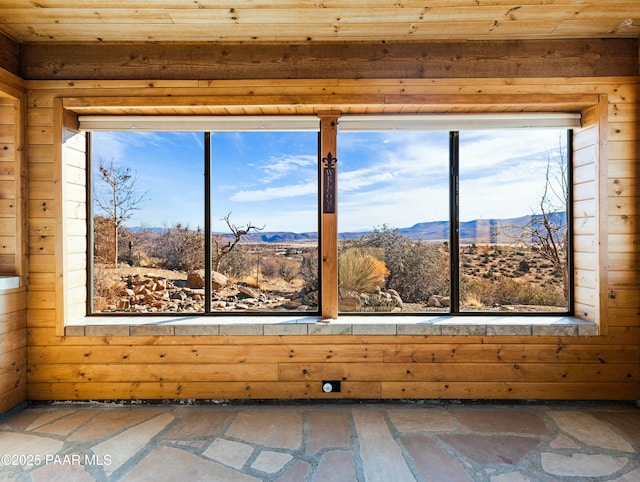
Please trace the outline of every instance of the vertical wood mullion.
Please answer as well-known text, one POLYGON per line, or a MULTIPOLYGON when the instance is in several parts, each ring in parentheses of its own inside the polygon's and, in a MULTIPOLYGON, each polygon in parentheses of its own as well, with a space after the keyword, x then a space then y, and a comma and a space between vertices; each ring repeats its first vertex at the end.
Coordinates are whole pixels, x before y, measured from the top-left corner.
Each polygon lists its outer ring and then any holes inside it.
POLYGON ((340 113, 335 111, 317 113, 320 119, 320 157, 319 161, 320 195, 320 249, 321 253, 320 262, 320 299, 321 315, 323 319, 335 319, 338 315, 338 273, 337 268, 338 246, 337 217, 337 161, 333 167, 335 168, 334 175, 335 182, 333 186, 325 185, 325 179, 324 172, 327 159, 337 159, 337 126, 340 113), (325 212, 327 205, 333 203, 335 209, 325 212), (331 187, 333 192, 327 192, 331 187))

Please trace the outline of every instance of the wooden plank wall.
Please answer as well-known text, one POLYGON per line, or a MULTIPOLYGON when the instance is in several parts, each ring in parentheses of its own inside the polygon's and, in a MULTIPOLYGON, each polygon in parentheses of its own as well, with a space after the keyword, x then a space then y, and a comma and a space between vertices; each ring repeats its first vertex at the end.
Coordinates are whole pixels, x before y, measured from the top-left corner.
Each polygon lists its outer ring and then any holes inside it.
MULTIPOLYGON (((600 188, 597 174, 600 167, 598 151, 599 117, 599 107, 595 106, 584 113, 583 120, 584 128, 575 132, 573 140, 574 147, 573 156, 573 194, 574 198, 573 211, 573 226, 574 234, 573 238, 574 274, 574 304, 576 313, 583 318, 594 322, 598 319, 600 305, 598 296, 599 278, 604 273, 599 273, 599 269, 598 246, 599 232, 598 203, 600 188)), ((602 167, 607 167, 605 162, 602 167)))
MULTIPOLYGON (((23 276, 27 266, 22 255, 26 241, 24 234, 26 224, 25 203, 26 197, 24 190, 26 183, 22 124, 24 120, 22 113, 26 96, 20 87, 22 82, 15 77, 0 70, 0 275, 23 276)), ((27 291, 23 277, 19 288, 0 290, 0 413, 5 411, 26 400, 27 384, 27 332, 26 328, 27 310, 27 291)))
POLYGON ((20 181, 19 163, 16 157, 16 138, 19 103, 17 99, 9 97, 0 97, 0 274, 16 274, 17 238, 18 188, 20 181))
MULTIPOLYGON (((609 156, 598 208, 606 207, 607 240, 599 240, 607 247, 600 260, 593 254, 594 246, 579 247, 584 263, 610 271, 605 290, 610 293, 601 309, 606 332, 597 337, 553 336, 369 336, 343 335, 270 336, 58 336, 56 320, 60 306, 56 298, 56 225, 63 221, 49 211, 31 210, 30 235, 43 241, 31 249, 32 288, 39 296, 30 295, 28 330, 28 399, 91 399, 356 398, 627 399, 640 399, 638 263, 638 181, 640 100, 637 77, 602 77, 598 78, 366 80, 209 82, 205 81, 28 81, 29 126, 28 130, 33 206, 60 204, 56 173, 56 121, 53 105, 63 97, 117 96, 158 98, 166 105, 174 98, 191 99, 200 106, 223 99, 287 98, 294 109, 303 109, 306 102, 321 102, 324 109, 331 110, 335 99, 392 98, 400 104, 403 99, 428 93, 435 100, 463 94, 480 105, 508 95, 542 98, 560 94, 595 95, 604 100, 609 156), (339 394, 323 394, 319 383, 322 379, 343 379, 343 391, 339 394)), ((580 148, 589 150, 597 138, 591 121, 577 137, 580 148)), ((583 195, 593 203, 595 183, 583 195)), ((586 283, 593 283, 586 270, 577 274, 586 283)), ((581 153, 578 162, 588 165, 581 153)))

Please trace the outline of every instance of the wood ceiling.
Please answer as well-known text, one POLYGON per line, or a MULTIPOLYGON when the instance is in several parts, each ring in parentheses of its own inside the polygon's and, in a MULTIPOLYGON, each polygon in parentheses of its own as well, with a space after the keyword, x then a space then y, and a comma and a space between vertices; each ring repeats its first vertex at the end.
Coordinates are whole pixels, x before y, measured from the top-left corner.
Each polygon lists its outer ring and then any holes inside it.
POLYGON ((24 44, 37 43, 186 42, 256 43, 357 42, 402 42, 436 40, 478 40, 590 38, 640 38, 640 0, 522 0, 518 2, 502 0, 228 0, 224 2, 215 0, 0 0, 0 31, 17 42, 24 44))

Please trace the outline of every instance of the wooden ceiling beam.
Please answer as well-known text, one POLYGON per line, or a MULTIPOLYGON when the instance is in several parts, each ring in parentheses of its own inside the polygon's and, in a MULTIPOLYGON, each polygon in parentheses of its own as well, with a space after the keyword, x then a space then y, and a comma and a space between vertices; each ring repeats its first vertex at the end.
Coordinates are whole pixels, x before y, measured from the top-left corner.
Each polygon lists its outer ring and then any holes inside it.
POLYGON ((6 36, 0 33, 0 67, 9 72, 17 76, 19 72, 20 48, 18 43, 6 36))
POLYGON ((638 74, 638 39, 575 39, 568 40, 457 41, 445 42, 440 41, 413 43, 353 43, 270 45, 167 44, 138 43, 126 44, 22 44, 20 58, 20 76, 26 80, 163 80, 316 79, 435 78, 515 78, 633 76, 638 74))

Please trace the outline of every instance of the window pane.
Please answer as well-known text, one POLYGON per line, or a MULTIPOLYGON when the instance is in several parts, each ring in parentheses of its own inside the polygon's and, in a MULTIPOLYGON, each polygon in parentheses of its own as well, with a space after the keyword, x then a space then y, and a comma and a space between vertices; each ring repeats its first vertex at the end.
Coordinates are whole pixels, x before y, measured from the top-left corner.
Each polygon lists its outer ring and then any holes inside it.
POLYGON ((338 213, 339 247, 338 271, 339 275, 339 310, 343 312, 420 312, 449 310, 449 255, 448 250, 449 228, 449 136, 447 132, 341 132, 338 137, 338 213))
POLYGON ((250 311, 269 312, 318 311, 318 197, 317 132, 233 132, 229 133, 213 133, 211 138, 212 150, 212 253, 213 281, 212 310, 237 312, 250 311))
POLYGON ((93 312, 134 312, 138 313, 193 312, 204 312, 204 291, 187 278, 191 273, 202 272, 204 265, 204 244, 203 133, 138 132, 92 133, 92 144, 93 274, 93 312))
POLYGON ((568 198, 567 179, 567 131, 561 130, 508 129, 497 131, 466 131, 460 133, 459 189, 460 221, 460 295, 461 311, 513 311, 517 312, 564 311, 568 309, 567 227, 566 218, 568 198))

